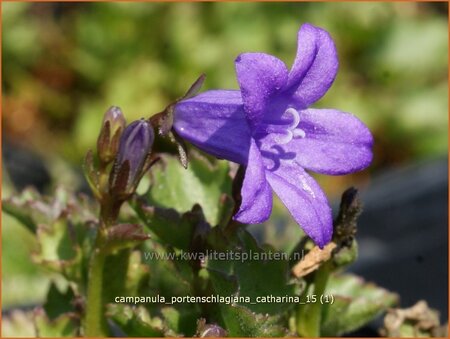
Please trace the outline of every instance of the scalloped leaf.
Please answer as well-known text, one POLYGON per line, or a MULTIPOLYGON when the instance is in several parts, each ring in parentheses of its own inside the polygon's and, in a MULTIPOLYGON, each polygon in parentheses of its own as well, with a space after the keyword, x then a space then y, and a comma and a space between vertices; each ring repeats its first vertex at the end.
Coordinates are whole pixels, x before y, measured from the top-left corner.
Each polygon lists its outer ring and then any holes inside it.
POLYGON ((125 336, 130 337, 164 337, 166 332, 160 318, 151 318, 147 310, 141 306, 134 308, 124 304, 107 304, 107 317, 111 319, 118 326, 125 336))
POLYGON ((151 172, 152 185, 147 195, 149 205, 152 205, 165 208, 173 208, 181 213, 191 210, 195 204, 199 204, 204 211, 206 220, 212 225, 216 225, 220 223, 221 208, 221 197, 223 193, 231 195, 231 178, 229 175, 229 167, 227 161, 211 160, 201 155, 195 151, 191 151, 189 162, 189 167, 186 169, 179 165, 179 161, 174 156, 162 155, 160 162, 154 165, 151 172))
POLYGON ((259 246, 251 234, 243 229, 238 230, 237 235, 227 235, 227 230, 217 227, 212 229, 208 237, 208 245, 218 252, 231 253, 228 251, 234 251, 234 260, 221 260, 220 255, 207 257, 204 265, 208 272, 212 285, 214 293, 224 297, 240 298, 236 302, 228 303, 219 303, 218 308, 225 328, 231 337, 279 337, 288 335, 287 312, 296 304, 285 302, 280 298, 288 296, 292 297, 299 296, 301 291, 296 284, 289 281, 289 269, 288 260, 272 248, 268 246, 259 246), (279 302, 273 302, 269 299, 257 302, 256 297, 279 297, 279 302))
MULTIPOLYGON (((241 229, 238 233, 238 239, 222 254, 233 252, 235 260, 221 260, 218 254, 217 258, 209 256, 206 261, 205 267, 211 271, 219 272, 237 283, 232 293, 238 293, 237 295, 251 298, 251 303, 246 303, 240 304, 254 312, 261 313, 276 314, 285 312, 290 308, 294 306, 294 303, 280 302, 255 302, 257 297, 265 296, 282 297, 293 297, 298 293, 296 284, 291 284, 288 280, 290 270, 288 260, 279 252, 268 246, 261 248, 251 234, 246 231, 241 229)), ((221 293, 221 287, 216 292, 221 293)))
MULTIPOLYGON (((268 314, 264 314, 253 312, 248 307, 232 303, 220 303, 218 307, 224 326, 230 337, 282 337, 288 335, 288 330, 283 326, 286 322, 280 315, 272 316, 268 314)), ((238 282, 234 277, 226 276, 219 272, 215 271, 209 271, 213 286, 216 293, 224 297, 239 297, 237 290, 238 282)))
POLYGON ((80 223, 97 223, 96 204, 92 204, 85 195, 75 195, 64 187, 57 187, 53 195, 49 197, 40 195, 33 187, 24 190, 19 194, 2 200, 2 209, 7 213, 13 216, 30 230, 36 232, 39 224, 50 224, 59 219, 70 219, 73 224, 80 223))
POLYGON ((189 250, 192 244, 193 238, 197 229, 204 229, 208 230, 210 227, 206 222, 201 207, 198 205, 194 205, 192 210, 180 215, 176 210, 172 209, 148 206, 138 201, 134 201, 132 205, 139 217, 154 234, 160 239, 162 243, 187 251, 189 250))
POLYGON ((384 312, 389 308, 397 304, 399 299, 398 295, 379 287, 372 283, 368 283, 358 276, 351 274, 343 274, 341 275, 331 275, 327 285, 326 294, 333 295, 334 301, 332 304, 324 304, 322 316, 321 335, 326 336, 338 336, 360 328, 384 312))
POLYGON ((65 313, 52 320, 50 320, 45 312, 42 308, 37 308, 34 313, 34 321, 37 334, 38 337, 51 337, 55 338, 66 337, 79 337, 79 318, 75 314, 71 313, 65 313))
POLYGON ((97 224, 96 209, 97 205, 92 203, 85 195, 76 195, 63 187, 58 187, 52 197, 42 196, 33 189, 26 189, 22 193, 5 200, 3 207, 5 211, 13 216, 21 222, 30 230, 36 233, 37 243, 37 250, 31 255, 34 262, 54 271, 62 274, 72 281, 82 281, 83 273, 81 266, 83 259, 83 251, 88 257, 95 235, 95 227, 91 227, 97 224))
POLYGON ((288 336, 288 329, 280 325, 282 318, 279 316, 269 316, 266 314, 258 314, 249 310, 249 309, 243 306, 238 306, 224 305, 221 309, 227 325, 226 328, 230 337, 283 337, 288 336))
MULTIPOLYGON (((146 266, 149 271, 149 278, 146 283, 141 285, 139 289, 139 295, 155 295, 156 293, 170 300, 171 296, 183 296, 191 294, 191 283, 193 280, 193 274, 192 267, 189 261, 180 259, 176 260, 177 253, 155 241, 151 239, 142 244, 142 264, 146 266)), ((161 305, 153 304, 147 306, 150 308, 157 308, 161 305)))
POLYGON ((181 335, 189 337, 193 336, 196 332, 196 327, 197 320, 200 316, 200 312, 197 307, 191 307, 193 305, 179 304, 173 306, 163 307, 161 311, 164 321, 168 328, 173 331, 176 336, 181 336, 181 335))
POLYGON ((65 292, 61 292, 53 281, 50 285, 47 295, 46 302, 43 307, 44 310, 50 320, 54 320, 59 316, 65 313, 71 313, 75 312, 74 301, 75 295, 70 285, 65 292))
POLYGON ((16 196, 12 196, 2 201, 2 208, 4 212, 14 217, 31 231, 35 232, 38 224, 42 222, 47 222, 50 211, 43 206, 37 203, 41 198, 40 194, 33 188, 27 188, 20 194, 16 196))
POLYGON ((82 277, 81 267, 83 254, 80 247, 70 229, 71 225, 65 220, 58 220, 50 225, 46 225, 40 224, 37 229, 38 250, 32 254, 32 259, 37 263, 53 271, 61 273, 70 280, 75 281, 80 281, 82 277))

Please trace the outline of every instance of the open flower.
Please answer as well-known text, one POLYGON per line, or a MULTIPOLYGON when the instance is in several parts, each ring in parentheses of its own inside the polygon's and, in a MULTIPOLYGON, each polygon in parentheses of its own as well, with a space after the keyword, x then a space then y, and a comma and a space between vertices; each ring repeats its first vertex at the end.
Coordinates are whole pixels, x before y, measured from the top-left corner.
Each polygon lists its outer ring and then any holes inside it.
POLYGON ((332 109, 313 109, 308 107, 323 96, 334 81, 338 67, 337 55, 334 43, 326 31, 305 23, 298 32, 298 51, 290 72, 282 61, 273 56, 261 53, 244 53, 237 57, 235 64, 240 90, 212 90, 178 103, 174 111, 174 127, 178 134, 207 153, 247 166, 241 194, 242 198, 240 209, 233 218, 244 223, 259 223, 269 219, 272 207, 272 189, 280 198, 294 218, 315 243, 322 247, 332 239, 332 214, 325 194, 305 169, 325 174, 340 175, 362 170, 369 165, 372 159, 371 149, 373 140, 370 132, 364 124, 351 114, 332 109))

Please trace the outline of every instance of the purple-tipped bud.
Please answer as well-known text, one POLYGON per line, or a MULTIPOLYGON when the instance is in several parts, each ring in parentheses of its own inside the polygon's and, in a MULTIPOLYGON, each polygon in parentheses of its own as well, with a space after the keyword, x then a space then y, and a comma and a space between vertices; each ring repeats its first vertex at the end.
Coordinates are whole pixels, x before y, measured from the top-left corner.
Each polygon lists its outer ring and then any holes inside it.
POLYGON ((132 193, 136 187, 145 169, 149 154, 151 150, 154 139, 154 133, 152 127, 147 120, 142 119, 133 122, 126 127, 120 139, 119 147, 114 166, 112 170, 111 184, 111 188, 119 193, 132 193))
POLYGON ((102 124, 102 128, 99 136, 97 142, 97 148, 99 157, 102 162, 106 164, 110 163, 116 155, 118 150, 120 137, 125 127, 126 123, 124 116, 120 108, 115 106, 112 106, 105 112, 102 124))
POLYGON ((125 128, 126 122, 126 121, 122 112, 120 108, 116 106, 111 106, 105 113, 103 121, 104 125, 108 120, 110 124, 111 134, 112 135, 114 135, 119 129, 123 130, 125 128))
POLYGON ((203 318, 202 318, 197 321, 197 331, 196 336, 197 336, 201 338, 216 338, 225 337, 229 334, 225 330, 216 324, 207 324, 205 319, 203 318))

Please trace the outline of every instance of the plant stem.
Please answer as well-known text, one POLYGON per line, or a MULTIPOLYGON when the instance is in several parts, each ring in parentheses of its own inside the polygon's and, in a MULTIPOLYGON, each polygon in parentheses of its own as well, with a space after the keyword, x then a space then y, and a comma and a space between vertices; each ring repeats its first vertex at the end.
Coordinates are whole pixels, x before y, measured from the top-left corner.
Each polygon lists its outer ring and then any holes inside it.
POLYGON ((316 301, 304 305, 300 305, 297 318, 297 330, 299 335, 303 337, 320 337, 320 328, 322 317, 322 308, 323 306, 320 301, 320 297, 324 294, 331 269, 330 263, 326 262, 316 271, 313 284, 314 284, 313 294, 316 298, 316 301))
POLYGON ((100 216, 100 224, 97 233, 94 247, 90 262, 89 269, 87 292, 86 309, 84 323, 85 337, 104 337, 108 336, 107 326, 104 314, 103 285, 103 276, 105 259, 107 255, 105 245, 107 229, 116 222, 117 218, 122 202, 111 199, 109 197, 101 201, 100 216))
POLYGON ((87 300, 85 316, 85 337, 105 337, 108 335, 107 331, 106 322, 103 313, 103 274, 105 258, 106 256, 102 249, 102 244, 103 232, 99 228, 94 250, 90 261, 89 274, 87 293, 87 300))

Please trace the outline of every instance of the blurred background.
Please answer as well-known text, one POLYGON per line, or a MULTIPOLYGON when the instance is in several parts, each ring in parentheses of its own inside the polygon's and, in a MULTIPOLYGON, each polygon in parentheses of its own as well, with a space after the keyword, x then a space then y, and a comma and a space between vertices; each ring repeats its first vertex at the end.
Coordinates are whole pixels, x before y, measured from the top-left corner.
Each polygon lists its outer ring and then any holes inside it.
MULTIPOLYGON (((355 114, 368 125, 375 137, 373 166, 363 172, 341 177, 316 176, 335 206, 343 190, 352 185, 361 189, 365 209, 359 227, 360 258, 352 269, 365 277, 399 293, 406 308, 422 297, 447 317, 448 265, 447 239, 448 133, 448 3, 16 3, 2 3, 2 128, 2 196, 7 198, 29 184, 48 194, 60 183, 81 191, 87 190, 79 167, 86 150, 94 147, 104 111, 113 104, 121 107, 128 121, 158 113, 169 103, 182 95, 199 74, 206 73, 207 77, 203 90, 215 88, 237 88, 233 61, 240 52, 258 51, 276 55, 290 67, 295 56, 297 29, 304 21, 325 28, 335 40, 340 60, 340 69, 334 85, 316 107, 335 108, 355 114)), ((29 255, 34 245, 32 236, 8 216, 2 215, 2 311, 7 312, 16 307, 28 308, 43 301, 51 276, 33 265, 29 255)), ((268 242, 283 250, 291 250, 301 234, 281 204, 277 200, 273 218, 263 226, 252 226, 252 232, 263 242, 268 242)))

